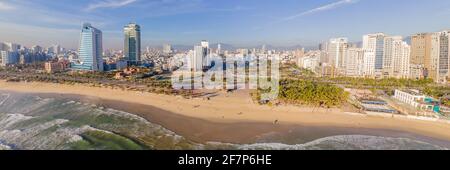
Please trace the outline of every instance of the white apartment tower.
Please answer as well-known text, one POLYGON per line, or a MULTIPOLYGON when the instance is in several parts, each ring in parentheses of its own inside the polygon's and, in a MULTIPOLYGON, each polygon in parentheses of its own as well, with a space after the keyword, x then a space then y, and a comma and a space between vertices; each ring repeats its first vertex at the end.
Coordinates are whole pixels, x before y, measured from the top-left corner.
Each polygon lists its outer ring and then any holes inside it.
POLYGON ((349 77, 358 77, 363 76, 363 72, 364 70, 363 66, 364 62, 364 53, 363 49, 359 48, 349 48, 347 51, 346 56, 346 60, 345 58, 346 63, 345 70, 345 75, 349 77))
POLYGON ((363 59, 363 74, 365 77, 369 77, 371 78, 375 76, 375 51, 370 49, 363 49, 364 54, 363 59))
POLYGON ((375 55, 375 72, 377 77, 381 77, 382 76, 384 55, 384 42, 386 35, 383 33, 376 33, 374 34, 368 34, 363 36, 363 49, 365 50, 374 51, 375 55))
POLYGON ((399 60, 399 53, 401 53, 401 50, 400 45, 403 41, 401 36, 388 36, 390 37, 385 37, 384 42, 383 61, 382 70, 383 68, 383 77, 391 77, 393 76, 394 68, 394 60, 396 64, 399 60))
POLYGON ((446 31, 444 31, 440 33, 439 40, 439 46, 440 46, 439 50, 438 69, 437 67, 438 73, 438 79, 437 77, 439 83, 447 83, 447 81, 450 77, 450 52, 449 54, 450 45, 449 41, 450 37, 450 30, 446 31))
POLYGON ((392 57, 392 72, 391 77, 400 78, 409 78, 410 72, 410 58, 411 48, 406 42, 399 40, 401 41, 394 41, 393 44, 392 48, 393 52, 392 57))
POLYGON ((345 74, 345 58, 348 46, 348 39, 346 38, 335 38, 330 40, 328 44, 328 50, 329 64, 331 64, 334 68, 334 75, 341 74, 341 75, 345 74))
POLYGON ((410 59, 410 54, 411 50, 409 45, 405 42, 404 42, 402 37, 400 36, 392 36, 388 37, 385 37, 384 47, 383 64, 383 77, 409 78, 410 72, 409 74, 410 67, 409 63, 410 59))

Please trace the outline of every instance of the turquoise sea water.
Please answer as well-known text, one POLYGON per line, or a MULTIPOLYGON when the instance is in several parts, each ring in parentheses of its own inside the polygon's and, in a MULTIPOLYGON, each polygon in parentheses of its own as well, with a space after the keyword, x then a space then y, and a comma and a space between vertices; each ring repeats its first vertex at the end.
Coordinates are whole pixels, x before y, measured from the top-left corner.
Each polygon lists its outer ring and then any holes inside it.
POLYGON ((33 95, 0 92, 0 149, 48 150, 82 149, 110 149, 114 150, 127 149, 133 150, 150 149, 241 149, 245 150, 262 149, 292 150, 327 149, 446 149, 441 147, 418 141, 402 138, 393 138, 357 135, 331 136, 303 144, 289 145, 279 143, 270 143, 270 139, 263 143, 242 145, 213 142, 209 142, 201 144, 193 142, 159 125, 150 122, 133 114, 96 105, 66 99, 44 98, 33 95))

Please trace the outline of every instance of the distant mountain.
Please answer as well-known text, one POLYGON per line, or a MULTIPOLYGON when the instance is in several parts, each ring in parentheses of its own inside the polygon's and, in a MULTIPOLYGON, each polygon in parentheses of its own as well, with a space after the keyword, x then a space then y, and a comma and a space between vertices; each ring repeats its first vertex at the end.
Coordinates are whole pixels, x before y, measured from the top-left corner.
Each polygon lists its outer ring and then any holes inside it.
MULTIPOLYGON (((300 45, 288 46, 277 46, 266 44, 266 49, 269 50, 278 50, 276 51, 285 50, 293 50, 305 48, 305 50, 317 49, 319 47, 313 46, 304 46, 300 45)), ((249 49, 254 49, 252 48, 261 49, 263 45, 259 45, 257 46, 249 47, 249 49)))
POLYGON ((230 44, 221 43, 213 43, 215 44, 210 44, 210 48, 217 49, 218 45, 219 44, 221 44, 221 49, 224 50, 231 50, 229 51, 233 50, 236 50, 237 48, 230 44))
MULTIPOLYGON (((269 50, 278 50, 276 51, 285 50, 293 50, 305 48, 305 50, 317 50, 318 48, 318 46, 304 46, 300 45, 288 46, 280 46, 266 45, 266 49, 269 50)), ((224 43, 220 43, 221 45, 221 49, 224 50, 233 51, 241 48, 252 49, 261 49, 263 45, 251 46, 236 46, 229 44, 224 43)), ((173 49, 175 50, 182 51, 193 50, 194 46, 193 44, 192 46, 186 45, 172 45, 173 49)), ((208 45, 213 49, 217 49, 219 43, 215 43, 208 45)))
POLYGON ((194 46, 192 45, 193 46, 183 45, 172 45, 172 48, 175 50, 180 51, 184 51, 193 50, 194 46))

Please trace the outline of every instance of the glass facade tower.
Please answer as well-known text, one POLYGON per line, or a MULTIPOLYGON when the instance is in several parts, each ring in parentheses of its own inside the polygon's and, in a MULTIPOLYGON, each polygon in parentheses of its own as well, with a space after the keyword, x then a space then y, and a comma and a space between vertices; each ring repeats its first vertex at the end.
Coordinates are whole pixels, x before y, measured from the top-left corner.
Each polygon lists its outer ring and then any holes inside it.
POLYGON ((102 44, 102 32, 99 30, 91 26, 89 23, 84 23, 81 33, 79 52, 78 60, 72 63, 72 69, 76 70, 89 71, 103 71, 102 44))
POLYGON ((124 27, 125 40, 124 41, 124 54, 127 61, 128 59, 128 64, 131 66, 136 66, 141 64, 141 37, 140 26, 134 23, 131 23, 124 27))

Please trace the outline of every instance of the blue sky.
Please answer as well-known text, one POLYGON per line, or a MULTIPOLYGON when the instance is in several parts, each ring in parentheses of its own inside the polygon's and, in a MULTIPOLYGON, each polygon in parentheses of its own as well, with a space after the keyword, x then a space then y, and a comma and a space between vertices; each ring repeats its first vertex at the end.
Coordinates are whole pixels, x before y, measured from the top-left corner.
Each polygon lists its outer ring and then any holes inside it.
POLYGON ((345 36, 354 41, 360 41, 363 34, 375 32, 384 32, 391 35, 400 35, 407 36, 414 33, 436 31, 450 29, 450 1, 446 0, 0 0, 0 41, 16 42, 29 46, 38 44, 46 46, 52 44, 60 44, 68 48, 76 48, 78 43, 80 29, 82 22, 89 22, 104 32, 104 48, 120 49, 122 45, 122 30, 124 25, 130 22, 136 22, 142 26, 142 46, 156 46, 166 43, 181 45, 193 45, 204 39, 208 40, 213 43, 219 42, 241 46, 253 46, 263 44, 270 44, 276 46, 288 46, 299 45, 312 46, 333 37, 345 36))

